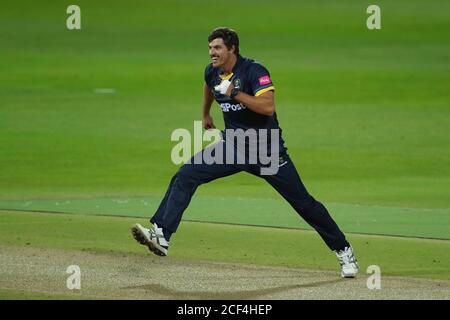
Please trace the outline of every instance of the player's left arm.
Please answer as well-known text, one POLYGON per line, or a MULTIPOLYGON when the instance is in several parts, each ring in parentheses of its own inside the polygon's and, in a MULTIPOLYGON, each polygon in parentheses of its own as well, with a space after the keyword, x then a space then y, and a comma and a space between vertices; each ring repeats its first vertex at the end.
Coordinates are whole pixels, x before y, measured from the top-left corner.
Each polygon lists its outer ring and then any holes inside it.
MULTIPOLYGON (((271 116, 275 111, 274 91, 270 90, 261 94, 257 96, 253 96, 240 91, 239 90, 238 94, 233 98, 238 102, 243 104, 251 110, 257 113, 262 114, 267 116, 271 116)), ((234 87, 232 83, 225 94, 225 95, 230 96, 231 92, 234 87)))

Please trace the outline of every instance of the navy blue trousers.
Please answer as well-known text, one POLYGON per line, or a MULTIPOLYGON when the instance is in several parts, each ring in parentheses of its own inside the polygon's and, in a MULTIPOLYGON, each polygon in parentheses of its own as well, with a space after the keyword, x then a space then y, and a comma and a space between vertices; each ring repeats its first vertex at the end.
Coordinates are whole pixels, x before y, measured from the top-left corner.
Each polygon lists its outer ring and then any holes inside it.
POLYGON ((199 154, 195 155, 189 163, 184 164, 172 178, 167 191, 158 209, 150 221, 157 224, 172 233, 176 232, 182 217, 183 213, 188 206, 195 191, 201 185, 219 178, 229 176, 242 171, 258 176, 266 180, 294 209, 308 224, 316 230, 327 245, 332 250, 340 250, 349 245, 345 237, 322 203, 313 198, 308 192, 288 154, 284 150, 282 154, 283 161, 276 174, 272 175, 260 175, 260 164, 194 164, 193 159, 199 156, 206 150, 202 150, 199 154))

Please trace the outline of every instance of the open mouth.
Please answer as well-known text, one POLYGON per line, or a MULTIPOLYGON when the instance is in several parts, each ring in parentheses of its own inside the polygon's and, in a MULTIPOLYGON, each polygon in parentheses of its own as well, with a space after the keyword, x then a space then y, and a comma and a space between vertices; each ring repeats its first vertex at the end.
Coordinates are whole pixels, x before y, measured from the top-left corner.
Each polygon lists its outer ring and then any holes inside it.
POLYGON ((219 58, 214 56, 212 57, 211 58, 211 59, 213 63, 218 61, 219 58))

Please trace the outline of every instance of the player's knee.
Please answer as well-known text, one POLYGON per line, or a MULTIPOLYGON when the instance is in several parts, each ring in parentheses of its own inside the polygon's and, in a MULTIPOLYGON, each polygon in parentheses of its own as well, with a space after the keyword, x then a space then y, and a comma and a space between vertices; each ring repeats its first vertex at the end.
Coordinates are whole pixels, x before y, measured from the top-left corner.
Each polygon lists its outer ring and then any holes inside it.
POLYGON ((175 176, 176 176, 177 181, 183 185, 194 185, 198 184, 198 182, 196 178, 196 176, 192 169, 192 165, 183 165, 178 171, 175 176))
POLYGON ((299 200, 297 205, 298 209, 306 213, 313 211, 316 204, 316 200, 310 195, 309 194, 303 198, 299 200))

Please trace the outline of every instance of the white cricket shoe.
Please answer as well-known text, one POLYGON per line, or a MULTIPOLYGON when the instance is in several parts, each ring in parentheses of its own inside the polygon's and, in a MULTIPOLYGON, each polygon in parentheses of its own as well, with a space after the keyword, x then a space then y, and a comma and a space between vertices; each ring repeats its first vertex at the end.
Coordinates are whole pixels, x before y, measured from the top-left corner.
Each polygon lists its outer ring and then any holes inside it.
POLYGON ((341 266, 341 276, 344 278, 354 278, 358 272, 358 265, 352 248, 351 246, 349 247, 345 247, 345 249, 340 251, 336 251, 336 255, 338 259, 341 266))
POLYGON ((157 224, 154 224, 154 227, 150 229, 144 227, 139 224, 135 224, 131 229, 134 239, 140 243, 140 244, 148 246, 149 250, 155 254, 161 256, 167 256, 168 251, 169 243, 164 237, 162 229, 157 226, 157 224))

